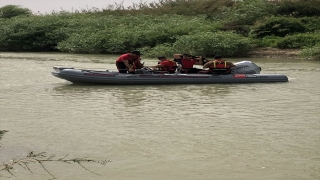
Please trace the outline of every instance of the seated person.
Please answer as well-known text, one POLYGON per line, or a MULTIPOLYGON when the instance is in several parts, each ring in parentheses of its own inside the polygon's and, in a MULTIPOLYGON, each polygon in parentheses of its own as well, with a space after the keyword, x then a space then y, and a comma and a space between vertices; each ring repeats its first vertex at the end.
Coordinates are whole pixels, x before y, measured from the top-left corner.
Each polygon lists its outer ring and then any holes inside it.
POLYGON ((203 65, 203 61, 202 63, 203 58, 201 56, 197 57, 193 57, 192 55, 186 54, 174 54, 174 61, 178 62, 177 63, 182 65, 182 69, 181 72, 184 73, 197 73, 202 69, 198 69, 193 67, 195 65, 203 65))
POLYGON ((206 63, 203 67, 205 70, 205 68, 209 68, 208 73, 221 74, 229 74, 231 71, 231 67, 232 67, 236 66, 231 62, 229 62, 225 60, 223 60, 221 56, 217 55, 218 56, 215 56, 213 61, 210 61, 206 63))
POLYGON ((138 59, 140 59, 141 54, 140 51, 131 51, 130 53, 122 54, 116 61, 116 65, 119 72, 120 73, 128 73, 126 72, 134 73, 135 69, 133 67, 133 62, 138 59))
POLYGON ((177 66, 176 62, 172 61, 173 60, 169 60, 165 57, 163 56, 159 56, 161 57, 158 57, 159 61, 158 65, 154 66, 151 66, 154 70, 159 69, 160 71, 164 71, 170 73, 175 73, 175 71, 177 67, 177 66))

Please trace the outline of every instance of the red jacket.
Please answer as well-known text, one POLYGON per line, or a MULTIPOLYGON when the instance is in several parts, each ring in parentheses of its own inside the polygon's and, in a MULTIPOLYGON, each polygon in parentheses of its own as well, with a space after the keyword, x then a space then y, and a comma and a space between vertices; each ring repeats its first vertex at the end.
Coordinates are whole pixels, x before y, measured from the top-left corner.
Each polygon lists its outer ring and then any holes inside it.
POLYGON ((165 66, 161 68, 163 71, 168 71, 173 72, 175 71, 177 66, 176 64, 177 63, 171 60, 165 60, 161 62, 160 63, 159 65, 165 66))
POLYGON ((133 60, 137 58, 135 57, 130 55, 130 53, 125 53, 127 54, 123 54, 115 61, 118 62, 123 62, 123 60, 133 61, 133 60))
POLYGON ((196 62, 197 61, 193 59, 187 60, 189 59, 181 59, 182 69, 192 69, 194 65, 196 62))

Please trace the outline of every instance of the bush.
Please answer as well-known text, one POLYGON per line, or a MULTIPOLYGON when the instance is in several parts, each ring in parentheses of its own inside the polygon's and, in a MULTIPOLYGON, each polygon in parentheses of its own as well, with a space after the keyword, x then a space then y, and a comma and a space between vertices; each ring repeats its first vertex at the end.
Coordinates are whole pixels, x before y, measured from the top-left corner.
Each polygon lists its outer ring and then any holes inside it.
POLYGON ((53 51, 58 43, 69 36, 67 31, 61 31, 60 29, 68 25, 68 21, 64 19, 63 15, 57 15, 55 16, 51 15, 43 16, 19 17, 11 18, 10 21, 0 22, 0 50, 7 51, 53 51))
POLYGON ((149 46, 153 47, 159 44, 168 43, 174 43, 180 35, 185 35, 192 34, 204 31, 209 31, 213 32, 222 27, 221 24, 205 20, 205 16, 199 17, 191 17, 175 15, 152 16, 148 15, 126 16, 98 16, 91 14, 81 14, 62 13, 51 15, 26 17, 22 18, 13 18, 8 21, 0 21, 0 50, 9 51, 51 51, 58 50, 66 52, 91 53, 122 53, 126 51, 149 46))
POLYGON ((81 52, 117 53, 123 53, 129 50, 138 49, 145 47, 154 47, 161 44, 167 43, 171 44, 175 42, 179 36, 197 33, 203 31, 211 31, 213 32, 220 27, 218 23, 206 21, 204 16, 202 17, 192 17, 173 15, 172 16, 166 15, 154 17, 155 16, 140 15, 135 16, 104 16, 96 17, 92 25, 88 26, 86 21, 82 20, 83 25, 77 28, 77 32, 72 34, 69 38, 60 43, 57 47, 59 50, 69 52, 81 52), (104 26, 97 26, 97 24, 104 24, 104 26))
POLYGON ((217 15, 217 19, 221 20, 223 21, 225 26, 225 30, 236 30, 238 34, 239 33, 247 36, 250 30, 250 26, 254 24, 257 20, 262 19, 263 17, 272 15, 275 11, 274 5, 266 1, 256 0, 246 0, 241 2, 236 2, 232 7, 228 8, 223 12, 219 15, 217 15))
POLYGON ((273 47, 273 48, 277 47, 278 42, 282 39, 282 37, 274 36, 266 36, 262 38, 257 41, 257 44, 261 47, 273 47))
POLYGON ((311 58, 315 59, 320 60, 320 44, 318 44, 312 47, 304 48, 303 48, 300 54, 302 57, 311 58))
POLYGON ((70 36, 67 40, 60 43, 57 47, 60 51, 64 52, 68 52, 87 53, 99 53, 105 51, 102 49, 103 45, 103 33, 101 32, 95 32, 89 33, 85 32, 80 34, 79 33, 75 33, 70 36))
POLYGON ((320 17, 305 17, 300 19, 303 24, 306 28, 308 32, 320 31, 320 17))
POLYGON ((0 8, 0 19, 3 18, 7 19, 17 16, 27 16, 32 15, 32 11, 30 9, 24 8, 20 8, 19 6, 13 5, 6 5, 8 6, 4 6, 0 8))
POLYGON ((224 32, 221 31, 217 32, 201 32, 194 34, 188 35, 184 35, 179 37, 176 42, 171 45, 163 45, 157 46, 152 49, 145 49, 147 55, 154 55, 155 53, 162 54, 166 54, 166 55, 174 53, 188 53, 198 55, 209 56, 213 56, 219 54, 225 56, 242 56, 249 52, 254 46, 250 39, 234 33, 230 32, 224 32))
POLYGON ((283 37, 287 35, 306 31, 306 27, 303 25, 300 19, 283 17, 269 17, 255 23, 251 30, 250 35, 257 38, 261 38, 267 36, 278 36, 283 37))
POLYGON ((177 53, 173 47, 173 44, 165 43, 164 44, 160 44, 152 48, 153 47, 145 47, 140 50, 143 52, 144 52, 144 56, 147 57, 152 57, 165 56, 169 58, 169 59, 174 56, 172 55, 177 53))
POLYGON ((289 48, 289 49, 300 48, 307 46, 313 46, 320 42, 320 33, 304 33, 306 34, 301 34, 289 35, 285 37, 280 39, 277 43, 277 47, 280 48, 284 49, 289 48))
POLYGON ((97 14, 121 16, 126 15, 142 15, 140 14, 149 15, 153 15, 160 16, 164 14, 175 15, 193 16, 202 15, 206 15, 210 16, 216 14, 220 14, 222 9, 221 7, 230 7, 234 4, 234 0, 160 0, 157 2, 155 1, 150 3, 146 3, 134 4, 126 9, 120 4, 110 5, 97 14))
POLYGON ((303 17, 307 16, 309 17, 316 16, 320 16, 320 0, 282 0, 277 3, 278 6, 276 14, 286 16, 299 17, 303 17))

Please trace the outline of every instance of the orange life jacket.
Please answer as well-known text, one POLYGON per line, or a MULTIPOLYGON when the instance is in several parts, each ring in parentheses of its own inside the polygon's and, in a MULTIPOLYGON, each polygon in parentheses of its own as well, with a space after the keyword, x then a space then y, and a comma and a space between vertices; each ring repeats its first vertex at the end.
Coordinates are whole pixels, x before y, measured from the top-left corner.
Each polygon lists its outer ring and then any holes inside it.
POLYGON ((210 65, 209 69, 228 69, 232 67, 226 62, 228 61, 223 60, 214 60, 212 64, 210 65))

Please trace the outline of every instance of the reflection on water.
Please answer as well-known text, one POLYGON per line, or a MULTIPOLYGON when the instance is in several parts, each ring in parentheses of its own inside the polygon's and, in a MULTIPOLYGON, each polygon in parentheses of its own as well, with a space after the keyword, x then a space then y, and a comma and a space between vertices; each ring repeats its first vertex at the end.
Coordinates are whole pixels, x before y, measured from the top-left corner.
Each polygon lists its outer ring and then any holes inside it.
POLYGON ((53 88, 53 91, 58 95, 68 94, 71 93, 71 94, 78 93, 89 93, 93 90, 99 90, 103 89, 108 88, 108 86, 98 85, 88 85, 74 84, 70 84, 68 81, 66 84, 60 85, 53 88))
POLYGON ((88 96, 88 94, 109 94, 114 98, 118 98, 119 101, 123 102, 127 105, 138 105, 146 101, 152 101, 156 103, 165 99, 172 99, 175 97, 181 98, 181 101, 184 101, 193 96, 202 98, 207 99, 213 98, 221 94, 226 96, 233 91, 235 85, 220 84, 202 85, 158 85, 154 86, 142 85, 134 85, 126 86, 128 85, 118 86, 90 85, 65 84, 67 85, 60 85, 53 88, 54 95, 59 96, 88 96))

